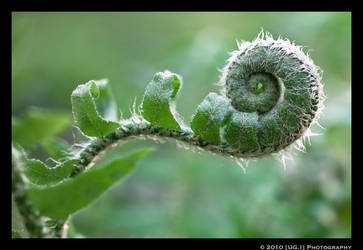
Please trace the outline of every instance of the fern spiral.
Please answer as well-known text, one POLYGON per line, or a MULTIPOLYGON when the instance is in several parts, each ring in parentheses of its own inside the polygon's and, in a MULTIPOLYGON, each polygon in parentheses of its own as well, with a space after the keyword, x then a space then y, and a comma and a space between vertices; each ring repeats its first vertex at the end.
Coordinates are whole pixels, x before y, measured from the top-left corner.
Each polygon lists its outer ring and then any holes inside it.
POLYGON ((185 125, 182 117, 176 110, 176 99, 182 86, 182 81, 180 76, 169 71, 157 72, 147 86, 140 108, 139 113, 134 110, 132 118, 119 121, 106 120, 98 115, 95 99, 98 95, 93 94, 98 87, 102 91, 107 88, 104 81, 91 81, 84 85, 79 85, 72 95, 74 106, 75 119, 81 129, 86 135, 99 137, 80 153, 82 166, 88 165, 100 151, 108 147, 128 138, 147 137, 164 137, 173 138, 191 146, 225 156, 229 156, 239 159, 248 159, 269 156, 286 148, 305 135, 309 135, 309 129, 319 118, 323 105, 324 97, 321 71, 303 51, 301 46, 297 46, 286 39, 279 38, 275 41, 270 34, 261 32, 255 40, 251 42, 244 41, 238 44, 238 50, 232 52, 227 64, 223 69, 219 82, 221 93, 209 93, 196 109, 192 117, 190 126, 185 125), (81 102, 92 103, 92 99, 94 103, 92 107, 95 118, 83 115, 85 108, 81 102), (91 122, 95 124, 91 127, 84 125, 91 122), (81 112, 75 112, 77 107, 81 112))
POLYGON ((226 142, 246 155, 257 156, 275 153, 285 148, 303 136, 312 123, 317 119, 321 109, 324 97, 322 89, 320 70, 306 54, 302 51, 301 47, 295 45, 288 40, 279 39, 275 40, 268 34, 261 33, 253 42, 242 42, 237 50, 232 52, 227 64, 222 72, 220 83, 223 87, 222 94, 230 100, 231 117, 224 130, 224 137, 226 142))

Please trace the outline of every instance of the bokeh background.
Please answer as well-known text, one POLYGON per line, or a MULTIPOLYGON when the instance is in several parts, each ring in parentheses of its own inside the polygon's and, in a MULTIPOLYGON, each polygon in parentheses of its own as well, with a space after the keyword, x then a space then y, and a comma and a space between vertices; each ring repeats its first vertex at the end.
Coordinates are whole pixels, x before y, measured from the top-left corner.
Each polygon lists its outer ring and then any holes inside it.
MULTIPOLYGON (((351 237, 351 12, 330 13, 258 12, 134 12, 92 12, 49 13, 12 12, 12 116, 21 117, 33 106, 71 112, 70 94, 75 87, 92 79, 109 78, 119 108, 126 118, 130 114, 129 109, 135 98, 139 104, 145 88, 155 72, 167 69, 183 76, 183 86, 176 107, 188 122, 197 106, 209 92, 219 90, 215 83, 219 78, 219 69, 223 67, 230 51, 237 49, 236 41, 254 39, 262 29, 269 32, 276 38, 280 35, 304 46, 314 62, 324 70, 323 81, 326 95, 325 110, 320 120, 321 127, 313 126, 312 131, 323 135, 311 137, 311 145, 306 143, 306 153, 292 150, 292 160, 287 160, 286 169, 277 159, 265 159, 249 162, 246 173, 231 159, 227 159, 207 153, 194 153, 179 146, 172 139, 160 144, 150 141, 134 141, 115 147, 102 161, 107 161, 116 155, 128 153, 145 146, 156 147, 156 151, 139 162, 138 167, 134 173, 91 205, 74 216, 72 222, 74 229, 86 237, 283 237, 351 237)), ((69 142, 73 144, 73 134, 69 131, 60 135, 69 142)))

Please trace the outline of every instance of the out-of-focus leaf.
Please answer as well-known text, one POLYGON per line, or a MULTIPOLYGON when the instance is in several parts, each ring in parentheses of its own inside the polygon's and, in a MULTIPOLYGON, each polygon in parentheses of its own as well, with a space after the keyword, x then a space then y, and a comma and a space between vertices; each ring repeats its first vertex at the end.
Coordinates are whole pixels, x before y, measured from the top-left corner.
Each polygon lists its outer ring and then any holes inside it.
POLYGON ((73 92, 71 96, 72 107, 74 119, 81 130, 85 135, 91 136, 102 137, 111 132, 121 125, 113 119, 116 118, 115 112, 116 104, 109 98, 108 93, 110 93, 109 87, 107 87, 107 80, 104 79, 96 81, 92 80, 84 84, 78 86, 73 92), (97 104, 101 104, 98 107, 97 104))
POLYGON ((44 148, 49 154, 52 157, 56 160, 60 160, 61 161, 65 159, 71 155, 72 153, 72 149, 71 151, 70 146, 67 142, 60 138, 53 137, 49 137, 41 142, 41 144, 44 148))
POLYGON ((68 178, 74 169, 76 164, 79 160, 72 159, 61 163, 56 166, 51 168, 47 166, 39 160, 33 159, 28 159, 23 152, 17 149, 13 146, 12 149, 13 157, 16 157, 19 162, 20 171, 26 176, 26 180, 33 184, 38 185, 50 185, 55 184, 68 178))
POLYGON ((28 148, 34 145, 44 139, 58 134, 64 131, 70 127, 72 122, 70 114, 62 111, 49 110, 37 108, 33 107, 35 108, 30 108, 24 118, 12 118, 12 138, 13 142, 19 143, 24 147, 28 148))
POLYGON ((215 93, 210 93, 203 101, 198 107, 194 115, 191 123, 191 127, 195 134, 200 136, 204 139, 217 145, 221 144, 220 143, 220 129, 224 124, 228 117, 229 112, 228 109, 230 103, 228 99, 215 93))
POLYGON ((35 208, 38 209, 41 214, 56 219, 66 219, 70 215, 83 208, 99 197, 104 192, 128 174, 134 170, 136 161, 154 150, 151 148, 144 148, 126 157, 114 159, 111 163, 99 168, 95 168, 81 174, 70 180, 51 187, 39 188, 31 188, 28 192, 35 208))
POLYGON ((174 73, 167 71, 159 72, 155 74, 151 82, 147 85, 142 105, 142 116, 153 125, 157 125, 161 127, 171 128, 177 130, 181 130, 181 121, 175 109, 175 102, 176 96, 178 92, 182 85, 182 81, 180 76, 174 73))

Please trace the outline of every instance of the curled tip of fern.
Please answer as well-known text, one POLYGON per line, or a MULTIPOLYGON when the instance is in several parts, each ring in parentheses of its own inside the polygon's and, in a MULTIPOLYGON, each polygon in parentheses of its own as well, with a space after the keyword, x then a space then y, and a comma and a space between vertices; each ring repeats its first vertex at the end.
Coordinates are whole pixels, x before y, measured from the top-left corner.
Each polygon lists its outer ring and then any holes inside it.
MULTIPOLYGON (((222 112, 219 108, 211 107, 218 102, 217 98, 211 102, 209 94, 198 108, 194 118, 201 122, 198 127, 193 129, 195 133, 214 142, 224 142, 234 149, 239 150, 242 155, 258 157, 275 153, 287 147, 304 135, 311 125, 317 121, 323 107, 324 95, 323 91, 321 71, 313 62, 311 58, 303 52, 302 47, 298 46, 286 39, 279 38, 275 40, 270 34, 262 31, 253 42, 243 41, 238 44, 238 49, 230 53, 230 57, 227 61, 227 65, 223 68, 219 84, 222 88, 221 94, 218 98, 224 98, 224 102, 231 102, 222 112), (218 126, 220 130, 207 131, 210 124, 218 126), (216 122, 214 119, 223 113, 225 117, 216 122), (206 101, 212 104, 206 108, 206 101), (202 115, 207 122, 202 123, 202 115), (226 121, 221 124, 220 120, 226 121)), ((193 120, 192 124, 198 122, 193 120)))
POLYGON ((209 93, 197 108, 192 117, 190 127, 184 123, 182 116, 176 111, 176 100, 182 86, 182 78, 177 74, 167 71, 156 73, 148 84, 138 113, 134 113, 128 121, 132 121, 126 133, 120 133, 119 127, 124 126, 125 120, 117 121, 108 119, 99 112, 97 99, 103 96, 106 84, 99 81, 91 82, 80 86, 72 93, 73 112, 77 123, 86 135, 102 138, 113 132, 119 140, 133 134, 139 136, 144 133, 175 138, 201 148, 227 156, 231 156, 239 158, 255 158, 267 156, 281 151, 308 134, 309 129, 318 119, 322 110, 324 98, 321 71, 313 62, 309 56, 298 46, 286 39, 279 38, 275 39, 268 33, 261 32, 252 42, 244 41, 237 43, 238 49, 230 53, 230 57, 222 71, 219 84, 222 88, 220 93, 209 93))

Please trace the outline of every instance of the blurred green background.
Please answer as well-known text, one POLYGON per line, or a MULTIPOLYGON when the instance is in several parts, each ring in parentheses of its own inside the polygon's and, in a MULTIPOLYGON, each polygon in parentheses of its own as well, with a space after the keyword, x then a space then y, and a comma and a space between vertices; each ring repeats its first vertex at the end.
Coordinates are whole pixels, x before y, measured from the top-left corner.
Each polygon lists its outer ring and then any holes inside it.
MULTIPOLYGON (((277 159, 265 159, 249 162, 246 175, 235 161, 206 153, 194 153, 179 146, 172 139, 160 144, 150 141, 134 141, 115 147, 102 161, 107 161, 117 154, 126 154, 144 146, 153 146, 158 150, 139 162, 137 169, 131 176, 108 192, 97 201, 74 216, 72 222, 75 230, 87 237, 314 237, 351 237, 351 12, 330 13, 258 12, 237 13, 233 12, 140 12, 46 13, 12 12, 12 116, 22 117, 31 106, 71 111, 70 94, 76 86, 92 79, 108 78, 120 109, 126 118, 130 115, 129 109, 136 96, 139 104, 145 88, 155 72, 167 69, 183 76, 184 83, 176 107, 188 122, 197 106, 209 92, 218 91, 217 82, 220 74, 218 70, 224 66, 229 52, 237 49, 236 40, 253 40, 262 29, 269 32, 276 38, 280 35, 304 46, 315 63, 324 70, 323 81, 326 95, 325 110, 319 122, 324 129, 314 125, 312 132, 323 134, 311 138, 311 145, 306 143, 307 153, 292 150, 293 160, 288 160, 286 170, 277 159)), ((73 144, 72 131, 60 135, 73 144)))

